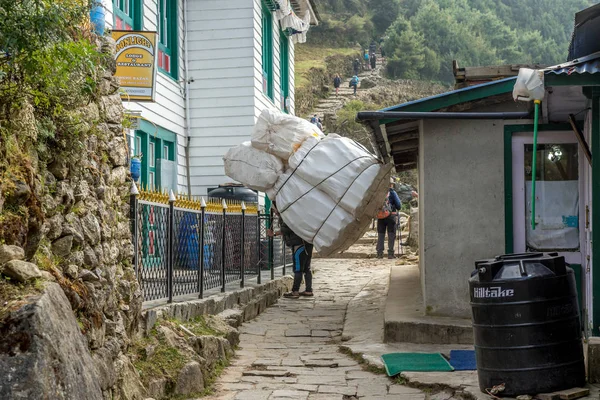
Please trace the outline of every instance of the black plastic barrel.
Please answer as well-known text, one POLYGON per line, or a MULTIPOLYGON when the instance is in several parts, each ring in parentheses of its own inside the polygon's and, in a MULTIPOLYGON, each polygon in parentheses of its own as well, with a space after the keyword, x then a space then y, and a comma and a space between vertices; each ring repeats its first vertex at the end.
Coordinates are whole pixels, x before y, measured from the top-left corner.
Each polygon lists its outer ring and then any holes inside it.
POLYGON ((469 282, 479 386, 482 391, 501 384, 506 385, 502 396, 545 393, 585 385, 585 372, 580 319, 574 272, 557 253, 525 253, 500 256, 493 259, 476 261, 476 268, 469 282))

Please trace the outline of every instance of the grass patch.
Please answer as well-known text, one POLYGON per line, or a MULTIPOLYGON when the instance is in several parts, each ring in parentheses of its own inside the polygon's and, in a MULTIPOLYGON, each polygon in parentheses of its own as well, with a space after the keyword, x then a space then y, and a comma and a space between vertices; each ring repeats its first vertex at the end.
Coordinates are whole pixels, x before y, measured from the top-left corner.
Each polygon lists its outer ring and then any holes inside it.
POLYGON ((174 384, 180 370, 183 368, 187 361, 186 357, 180 353, 178 349, 169 345, 164 337, 158 333, 157 329, 153 329, 150 336, 142 339, 133 344, 132 350, 136 358, 134 362, 134 366, 138 371, 143 382, 146 384, 153 378, 165 377, 174 384), (154 347, 153 353, 149 355, 147 349, 152 346, 154 347))
POLYGON ((173 321, 174 323, 179 324, 183 326, 188 329, 197 336, 213 336, 224 337, 226 332, 222 332, 216 329, 209 323, 204 316, 200 316, 192 320, 184 322, 177 321, 173 321))
POLYGON ((0 322, 12 311, 16 310, 26 303, 27 297, 32 295, 41 293, 44 287, 42 279, 37 279, 27 283, 18 283, 12 282, 10 278, 2 276, 0 276, 0 322))
MULTIPOLYGON (((134 342, 129 351, 134 365, 140 376, 142 382, 146 385, 155 378, 166 378, 166 399, 173 400, 181 400, 202 397, 214 394, 214 384, 225 368, 230 365, 227 359, 215 360, 213 367, 206 371, 204 365, 203 368, 205 389, 203 391, 186 395, 178 395, 173 393, 181 369, 190 361, 198 361, 197 357, 170 345, 162 332, 155 326, 148 336, 134 342)), ((213 323, 209 317, 201 316, 191 321, 183 322, 177 319, 161 320, 158 325, 166 327, 182 337, 188 337, 189 333, 184 331, 181 326, 198 336, 226 336, 213 323)))
POLYGON ((325 60, 328 56, 335 55, 350 55, 355 53, 359 50, 352 48, 341 48, 319 47, 313 47, 306 44, 295 46, 295 86, 297 89, 302 88, 309 84, 307 77, 311 68, 326 68, 325 60))

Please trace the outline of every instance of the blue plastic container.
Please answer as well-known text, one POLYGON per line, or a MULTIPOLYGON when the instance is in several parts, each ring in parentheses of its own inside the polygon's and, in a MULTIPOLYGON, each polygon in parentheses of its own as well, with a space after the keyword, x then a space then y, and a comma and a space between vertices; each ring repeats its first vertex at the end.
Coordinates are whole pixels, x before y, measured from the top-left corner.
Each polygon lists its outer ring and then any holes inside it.
POLYGON ((141 175, 141 160, 137 158, 132 158, 130 164, 130 171, 133 179, 136 183, 138 181, 141 175))
POLYGON ((106 12, 101 2, 96 0, 92 5, 90 12, 90 19, 94 29, 93 30, 96 34, 100 36, 104 35, 106 22, 105 17, 106 12))

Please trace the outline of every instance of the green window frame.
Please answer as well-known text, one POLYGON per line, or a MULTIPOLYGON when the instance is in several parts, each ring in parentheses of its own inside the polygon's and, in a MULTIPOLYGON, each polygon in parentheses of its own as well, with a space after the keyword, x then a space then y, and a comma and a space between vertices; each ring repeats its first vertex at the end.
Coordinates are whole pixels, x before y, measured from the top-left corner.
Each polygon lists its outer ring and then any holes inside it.
POLYGON ((175 161, 175 144, 177 139, 176 134, 161 127, 157 127, 146 121, 142 120, 140 124, 140 129, 135 131, 134 142, 134 154, 142 154, 141 171, 141 175, 140 180, 143 187, 156 190, 162 189, 158 167, 160 163, 159 159, 163 159, 171 161, 175 161))
POLYGON ((143 30, 143 4, 142 0, 113 0, 113 21, 115 30, 143 30))
POLYGON ((281 107, 284 112, 288 113, 290 111, 286 105, 286 100, 289 96, 290 89, 289 87, 290 83, 289 76, 289 49, 289 38, 284 32, 280 32, 280 83, 281 91, 282 103, 281 107))
POLYGON ((158 30, 158 66, 159 70, 177 81, 178 77, 178 4, 177 0, 158 0, 158 22, 157 26, 158 30))
POLYGON ((268 96, 272 100, 274 100, 273 67, 273 16, 271 11, 263 0, 262 5, 262 16, 261 20, 262 24, 262 67, 263 89, 263 93, 268 96))

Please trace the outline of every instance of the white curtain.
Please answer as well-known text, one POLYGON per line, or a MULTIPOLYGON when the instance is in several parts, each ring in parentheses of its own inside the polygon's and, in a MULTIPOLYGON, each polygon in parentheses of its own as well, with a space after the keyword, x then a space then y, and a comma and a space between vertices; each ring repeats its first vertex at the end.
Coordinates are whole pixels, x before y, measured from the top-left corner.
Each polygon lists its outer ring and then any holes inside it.
POLYGON ((291 29, 293 33, 291 36, 293 43, 306 43, 306 35, 310 27, 311 18, 310 17, 310 12, 306 12, 303 18, 300 18, 294 11, 290 4, 289 0, 275 0, 279 7, 275 14, 277 19, 280 21, 281 28, 283 31, 291 29))

